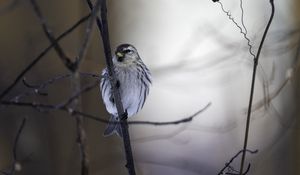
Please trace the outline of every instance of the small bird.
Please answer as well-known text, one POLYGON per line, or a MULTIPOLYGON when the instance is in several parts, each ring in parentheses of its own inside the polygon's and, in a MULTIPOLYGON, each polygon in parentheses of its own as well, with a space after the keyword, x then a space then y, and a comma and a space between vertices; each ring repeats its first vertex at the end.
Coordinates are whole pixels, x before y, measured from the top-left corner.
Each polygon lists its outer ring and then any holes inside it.
MULTIPOLYGON (((149 93, 149 89, 152 82, 151 78, 151 74, 149 70, 143 62, 138 53, 135 47, 129 44, 122 44, 117 47, 113 56, 114 69, 117 80, 116 86, 119 90, 123 106, 129 117, 133 116, 140 110, 141 110, 149 93)), ((102 96, 102 98, 108 112, 111 116, 109 121, 112 122, 120 121, 116 107, 115 101, 112 92, 112 88, 110 82, 110 78, 106 67, 102 72, 100 85, 100 89, 102 96)), ((116 123, 109 123, 106 128, 104 132, 104 136, 109 136, 115 133, 121 137, 122 137, 122 130, 120 124, 116 123)))

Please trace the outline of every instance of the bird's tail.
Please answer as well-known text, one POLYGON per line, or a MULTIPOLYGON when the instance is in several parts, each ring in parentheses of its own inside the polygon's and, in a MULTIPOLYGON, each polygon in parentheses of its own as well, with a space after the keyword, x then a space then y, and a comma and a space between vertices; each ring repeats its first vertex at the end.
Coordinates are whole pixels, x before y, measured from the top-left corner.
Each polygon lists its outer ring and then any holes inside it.
POLYGON ((122 137, 122 131, 121 124, 119 123, 113 123, 115 122, 119 122, 118 117, 111 116, 111 117, 107 126, 103 134, 106 137, 112 135, 114 133, 115 133, 119 136, 122 137))

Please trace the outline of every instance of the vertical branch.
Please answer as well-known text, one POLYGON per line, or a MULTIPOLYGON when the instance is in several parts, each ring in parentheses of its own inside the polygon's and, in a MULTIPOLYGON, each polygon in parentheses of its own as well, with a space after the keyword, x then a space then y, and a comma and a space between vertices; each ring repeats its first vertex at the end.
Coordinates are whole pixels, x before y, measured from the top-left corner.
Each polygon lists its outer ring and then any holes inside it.
MULTIPOLYGON (((106 0, 102 0, 101 3, 101 23, 99 20, 98 25, 99 29, 101 33, 105 56, 108 72, 110 77, 110 81, 112 88, 112 93, 115 100, 119 118, 121 119, 121 125, 123 137, 123 142, 125 151, 126 161, 127 161, 126 165, 125 165, 130 175, 136 175, 135 170, 134 163, 131 146, 130 140, 130 136, 128 130, 127 116, 127 112, 125 111, 124 110, 119 90, 116 86, 117 79, 114 70, 114 66, 112 61, 112 57, 110 44, 108 26, 107 17, 107 13, 106 0)), ((91 9, 91 4, 89 0, 87 0, 87 2, 91 9)))
MULTIPOLYGON (((77 115, 75 116, 76 124, 76 128, 77 142, 79 147, 80 153, 81 174, 82 175, 88 175, 89 173, 89 162, 87 153, 86 142, 86 136, 85 131, 83 125, 83 118, 81 115, 77 115)), ((78 105, 79 100, 77 100, 73 102, 74 105, 78 105)), ((75 86, 78 84, 71 84, 75 86)), ((76 82, 76 78, 74 78, 75 80, 76 82)), ((80 82, 77 83, 80 84, 80 82)))
MULTIPOLYGON (((83 125, 83 117, 80 115, 76 115, 75 117, 76 125, 76 129, 77 141, 79 148, 80 155, 81 175, 88 175, 89 173, 89 164, 86 147, 86 136, 85 131, 83 125)), ((77 92, 81 87, 80 86, 80 79, 77 69, 72 75, 71 84, 72 90, 73 92, 77 92)), ((77 108, 80 108, 81 106, 81 102, 79 98, 76 98, 76 99, 72 101, 71 106, 69 109, 69 113, 73 115, 73 111, 77 108)))
POLYGON ((240 172, 239 170, 240 175, 244 174, 243 173, 244 164, 245 160, 246 153, 248 140, 249 131, 251 114, 252 103, 253 99, 255 82, 257 66, 258 64, 259 58, 261 51, 263 45, 267 34, 270 26, 272 22, 274 16, 275 10, 274 4, 274 0, 269 0, 271 7, 271 14, 267 25, 263 34, 262 39, 259 46, 258 51, 255 58, 254 59, 253 71, 252 78, 250 94, 248 109, 247 114, 246 126, 245 133, 244 141, 243 152, 240 167, 240 172))
MULTIPOLYGON (((86 54, 90 39, 91 39, 92 30, 94 25, 94 21, 100 8, 100 0, 97 0, 96 4, 97 4, 96 8, 92 9, 91 16, 86 27, 85 32, 85 33, 82 45, 79 50, 78 57, 77 55, 76 60, 74 63, 74 68, 71 82, 72 90, 75 94, 80 91, 81 87, 80 82, 80 73, 78 72, 81 61, 83 60, 86 54)), ((86 136, 83 124, 83 116, 79 115, 76 115, 75 118, 76 124, 77 142, 79 147, 80 155, 81 171, 81 175, 88 175, 89 173, 89 164, 86 145, 86 136)), ((70 114, 74 114, 74 110, 78 107, 79 109, 81 105, 79 100, 81 99, 77 98, 72 101, 71 108, 69 108, 69 112, 70 114)))

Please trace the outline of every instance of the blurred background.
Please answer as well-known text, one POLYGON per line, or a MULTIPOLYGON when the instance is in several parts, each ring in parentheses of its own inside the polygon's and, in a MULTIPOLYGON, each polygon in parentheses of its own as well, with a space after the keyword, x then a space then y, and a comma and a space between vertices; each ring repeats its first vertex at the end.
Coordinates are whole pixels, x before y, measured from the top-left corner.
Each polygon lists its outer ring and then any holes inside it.
MULTIPOLYGON (((166 174, 181 175, 216 175, 224 166, 243 146, 246 115, 249 97, 253 62, 253 58, 249 52, 247 42, 237 27, 222 10, 220 4, 210 1, 182 0, 124 0, 120 1, 110 0, 108 4, 108 16, 112 49, 121 43, 132 43, 138 50, 140 55, 153 74, 153 85, 143 110, 131 120, 150 121, 171 121, 188 117, 211 102, 211 106, 189 123, 171 126, 159 126, 137 125, 130 126, 131 139, 137 174, 142 175, 166 174)), ((258 70, 249 139, 249 149, 260 151, 256 154, 247 154, 246 163, 252 165, 248 174, 263 175, 300 174, 299 123, 299 58, 299 2, 295 0, 275 1, 276 13, 261 54, 258 70)), ((80 174, 79 150, 76 141, 76 126, 74 117, 64 112, 56 111, 45 113, 29 108, 23 107, 1 106, 0 111, 0 170, 4 171, 9 170, 13 159, 13 143, 23 117, 27 119, 17 147, 17 154, 21 167, 17 174, 53 174, 57 175, 80 174)), ((50 44, 46 37, 29 1, 25 0, 0 0, 0 82, 0 91, 4 90, 29 63, 50 44)), ((102 134, 106 125, 84 118, 84 126, 86 133, 90 174, 126 174, 122 140, 116 136, 104 138, 102 134)), ((62 33, 82 17, 90 12, 85 0, 62 1, 56 0, 37 0, 42 12, 56 37, 62 33)), ((271 9, 268 0, 242 0, 244 23, 253 48, 252 52, 256 53, 264 30, 270 15, 271 9)), ((33 84, 39 84, 53 77, 70 73, 64 66, 53 49, 25 75, 27 81, 33 84)), ((105 66, 102 43, 98 30, 94 28, 87 54, 80 67, 80 71, 99 74, 105 66)), ((35 95, 22 99, 27 102, 37 102, 45 104, 59 104, 72 95, 72 91, 70 79, 64 79, 48 86, 45 90, 49 96, 43 97, 35 95)), ((82 95, 80 108, 85 112, 103 118, 108 117, 101 98, 98 87, 82 95)), ((83 40, 86 22, 60 42, 67 55, 72 58, 76 57, 83 40)), ((240 26, 242 27, 240 1, 221 1, 224 7, 240 26)), ((4 99, 10 100, 20 93, 30 90, 20 82, 4 99)), ((83 86, 94 79, 83 76, 80 82, 83 86)), ((231 166, 239 170, 240 157, 231 166)))

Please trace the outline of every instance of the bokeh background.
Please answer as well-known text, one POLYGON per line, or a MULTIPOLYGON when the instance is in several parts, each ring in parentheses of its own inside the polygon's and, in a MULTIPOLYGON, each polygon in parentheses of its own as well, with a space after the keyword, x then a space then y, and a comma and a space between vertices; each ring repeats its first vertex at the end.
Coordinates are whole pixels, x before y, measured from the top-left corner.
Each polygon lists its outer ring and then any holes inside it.
MULTIPOLYGON (((172 121, 189 116, 211 102, 211 106, 189 123, 171 126, 156 126, 138 125, 130 126, 130 130, 137 174, 142 175, 166 174, 181 175, 213 175, 218 173, 223 167, 242 147, 252 71, 252 63, 253 57, 249 54, 247 42, 239 30, 222 10, 220 5, 211 1, 181 0, 121 0, 108 0, 108 16, 112 49, 121 43, 130 43, 136 46, 142 58, 153 74, 153 85, 147 101, 142 111, 130 120, 153 121, 172 121)), ((247 155, 246 162, 252 165, 249 174, 258 175, 300 174, 299 147, 299 66, 299 2, 295 0, 275 1, 276 13, 260 57, 249 139, 249 149, 260 151, 256 154, 247 155)), ((44 113, 29 108, 2 106, 0 110, 0 170, 10 169, 12 158, 12 151, 15 135, 24 116, 27 121, 19 141, 17 153, 22 169, 15 174, 40 174, 71 175, 80 174, 79 151, 76 141, 76 127, 74 118, 66 113, 57 111, 44 113)), ((18 0, 12 1, 0 0, 0 91, 4 90, 15 78, 49 43, 28 0, 18 0), (9 3, 14 3, 11 9, 9 3)), ((126 174, 122 140, 116 136, 105 138, 101 135, 106 125, 84 118, 87 141, 90 175, 102 174, 106 175, 126 174)), ((56 37, 90 11, 84 0, 63 1, 55 0, 37 0, 42 12, 56 37)), ((255 54, 258 47, 271 10, 269 2, 265 0, 243 0, 244 14, 244 22, 255 54)), ((36 84, 43 82, 52 77, 69 73, 53 50, 29 72, 25 76, 27 81, 36 84)), ((99 32, 94 28, 91 42, 86 56, 80 67, 80 71, 99 74, 105 65, 99 32)), ((67 79, 48 86, 48 97, 33 96, 24 100, 53 104, 57 104, 72 95, 71 81, 67 79)), ((108 118, 97 87, 82 96, 80 108, 87 113, 104 118, 108 118)), ((74 58, 78 53, 84 34, 86 22, 60 42, 68 56, 74 58)), ((224 7, 241 26, 240 0, 222 2, 224 7)), ((6 97, 7 100, 28 89, 20 82, 6 97)), ((87 78, 81 78, 82 86, 92 80, 87 78)), ((231 165, 239 169, 240 158, 231 165)))

